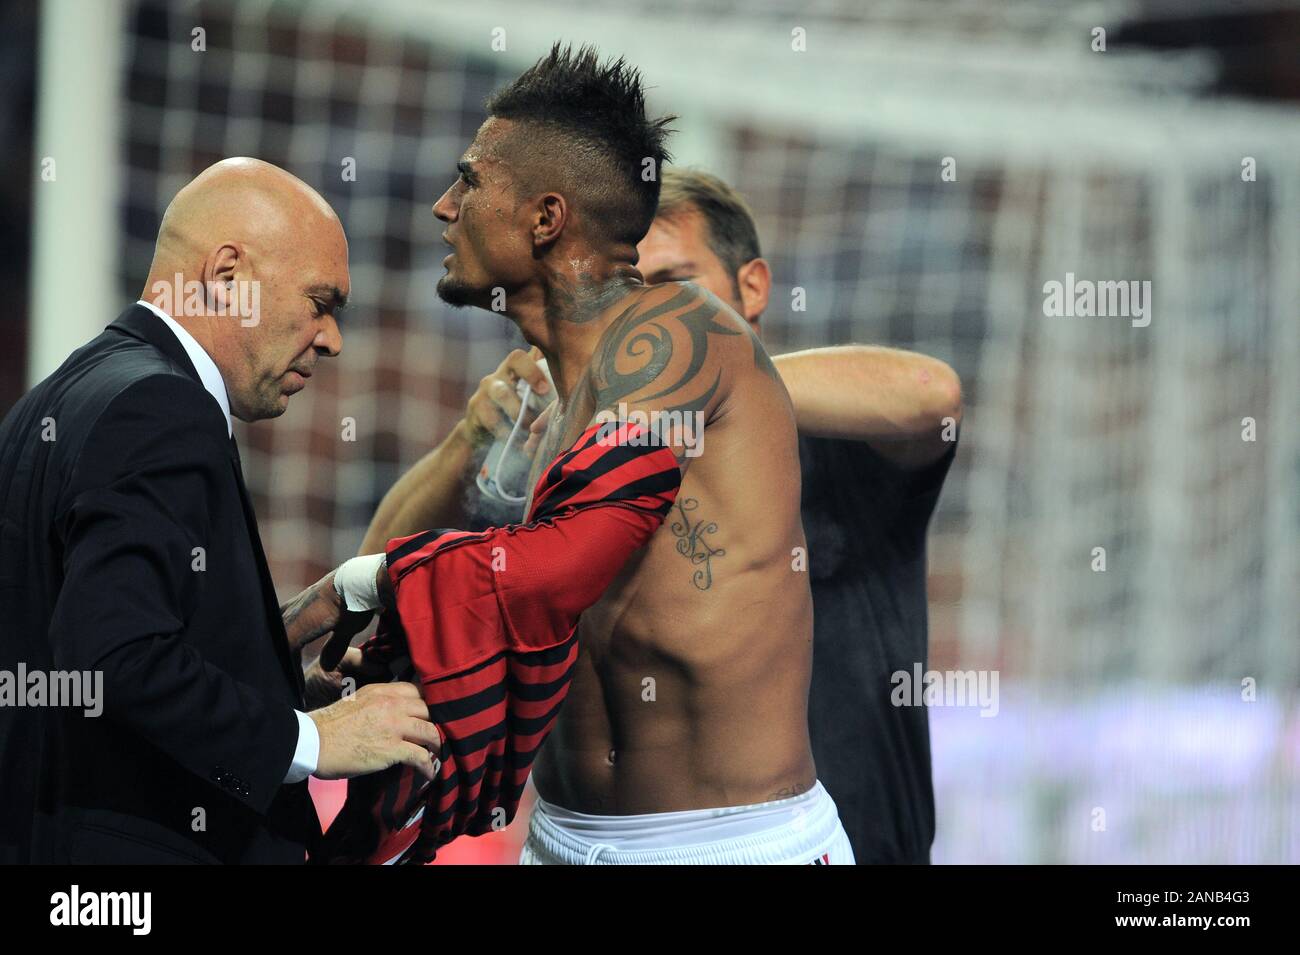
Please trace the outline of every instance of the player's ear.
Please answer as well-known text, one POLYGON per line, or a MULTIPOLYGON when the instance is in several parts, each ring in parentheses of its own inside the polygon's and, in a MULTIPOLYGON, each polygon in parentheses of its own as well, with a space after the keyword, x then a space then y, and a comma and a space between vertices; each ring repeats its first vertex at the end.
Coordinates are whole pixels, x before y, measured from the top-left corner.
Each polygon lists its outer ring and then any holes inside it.
POLYGON ((567 203, 564 197, 558 193, 551 192, 541 196, 537 203, 533 229, 533 241, 535 246, 547 245, 557 240, 561 234, 567 221, 567 203))
POLYGON ((746 263, 737 271, 737 282, 743 307, 742 316, 751 324, 755 323, 767 308, 771 284, 770 268, 766 260, 760 257, 746 263))

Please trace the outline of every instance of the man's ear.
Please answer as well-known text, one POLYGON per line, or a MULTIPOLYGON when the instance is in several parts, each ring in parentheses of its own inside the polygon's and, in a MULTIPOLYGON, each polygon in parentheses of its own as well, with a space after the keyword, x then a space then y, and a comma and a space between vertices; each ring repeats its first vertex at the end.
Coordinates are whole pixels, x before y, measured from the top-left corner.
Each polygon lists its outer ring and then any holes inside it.
POLYGON ((742 316, 752 325, 756 323, 767 307, 771 285, 771 277, 770 268, 766 260, 760 257, 746 263, 737 271, 737 282, 743 307, 742 316))
POLYGON ((237 244, 229 243, 221 246, 211 255, 205 265, 203 277, 206 294, 205 298, 211 311, 218 315, 232 315, 239 304, 239 295, 235 284, 238 280, 243 262, 243 251, 237 244))
POLYGON ((567 221, 567 203, 563 196, 557 193, 548 193, 540 197, 533 231, 534 247, 552 243, 559 238, 567 221))

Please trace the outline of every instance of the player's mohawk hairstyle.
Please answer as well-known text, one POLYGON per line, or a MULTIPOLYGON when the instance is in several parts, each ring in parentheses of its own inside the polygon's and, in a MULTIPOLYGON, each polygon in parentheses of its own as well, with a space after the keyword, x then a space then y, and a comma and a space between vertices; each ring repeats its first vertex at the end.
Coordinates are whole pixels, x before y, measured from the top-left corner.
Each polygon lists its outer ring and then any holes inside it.
POLYGON ((647 118, 644 87, 640 72, 620 57, 602 63, 594 46, 574 47, 556 42, 548 54, 488 100, 486 107, 490 116, 538 125, 568 141, 565 148, 573 168, 581 171, 591 210, 608 236, 635 243, 647 232, 657 207, 662 166, 671 160, 665 144, 674 115, 653 119, 647 118), (651 176, 642 174, 653 163, 651 176))

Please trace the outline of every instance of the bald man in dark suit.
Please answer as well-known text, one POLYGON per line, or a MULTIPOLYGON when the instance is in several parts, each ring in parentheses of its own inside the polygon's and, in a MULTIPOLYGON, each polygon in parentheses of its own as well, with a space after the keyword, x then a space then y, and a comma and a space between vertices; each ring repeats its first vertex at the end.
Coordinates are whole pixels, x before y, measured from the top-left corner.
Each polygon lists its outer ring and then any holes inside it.
POLYGON ((0 425, 0 699, 9 675, 10 705, 0 705, 0 863, 298 863, 320 831, 305 779, 353 776, 405 762, 430 776, 438 738, 415 688, 407 683, 366 687, 353 698, 307 715, 298 649, 288 644, 232 433, 232 416, 251 421, 278 416, 308 381, 320 358, 338 356, 342 343, 335 316, 349 295, 346 239, 336 215, 319 195, 285 171, 255 160, 234 158, 207 169, 175 197, 163 219, 145 296, 19 401, 0 425), (62 690, 87 689, 77 700, 62 690))

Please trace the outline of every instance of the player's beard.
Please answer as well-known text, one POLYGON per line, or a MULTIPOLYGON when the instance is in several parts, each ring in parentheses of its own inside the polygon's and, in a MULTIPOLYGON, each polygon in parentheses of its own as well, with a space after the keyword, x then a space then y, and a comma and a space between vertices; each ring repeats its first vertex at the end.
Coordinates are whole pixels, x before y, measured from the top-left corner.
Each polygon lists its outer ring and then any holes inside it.
POLYGON ((454 307, 462 307, 474 305, 481 296, 481 291, 448 275, 443 276, 437 283, 436 291, 440 299, 454 307))

